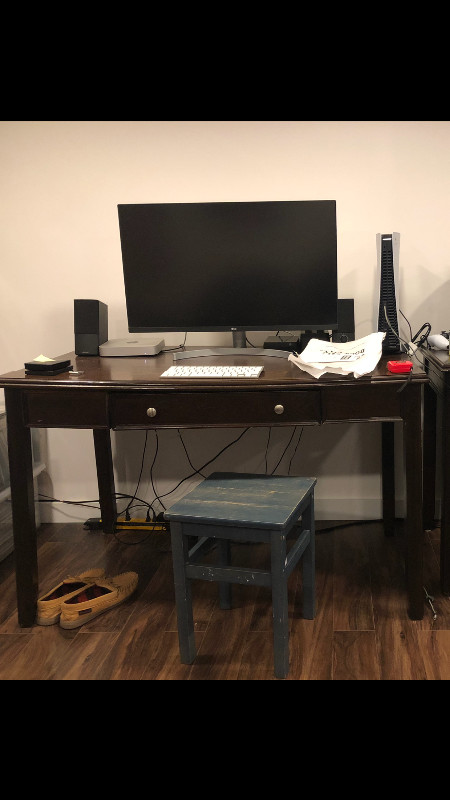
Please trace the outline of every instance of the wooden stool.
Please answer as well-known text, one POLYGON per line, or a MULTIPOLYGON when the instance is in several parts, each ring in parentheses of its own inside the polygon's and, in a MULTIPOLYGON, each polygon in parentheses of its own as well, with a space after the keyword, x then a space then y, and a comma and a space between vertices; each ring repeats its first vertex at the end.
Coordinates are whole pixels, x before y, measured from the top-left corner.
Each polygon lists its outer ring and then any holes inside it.
POLYGON ((182 499, 165 512, 164 516, 170 523, 180 657, 182 663, 191 664, 196 656, 192 603, 191 580, 198 579, 219 582, 220 608, 231 609, 231 583, 272 587, 272 597, 274 664, 275 678, 285 678, 289 671, 288 576, 303 555, 303 617, 313 619, 315 615, 315 560, 314 489, 316 478, 227 473, 213 473, 182 499), (231 541, 251 543, 270 543, 271 570, 241 568, 230 565, 231 541), (211 545, 210 538, 218 540, 218 565, 200 563, 200 556, 211 545), (300 530, 296 540, 288 551, 287 540, 295 525, 300 530), (197 537, 196 543, 190 547, 188 537, 197 537))

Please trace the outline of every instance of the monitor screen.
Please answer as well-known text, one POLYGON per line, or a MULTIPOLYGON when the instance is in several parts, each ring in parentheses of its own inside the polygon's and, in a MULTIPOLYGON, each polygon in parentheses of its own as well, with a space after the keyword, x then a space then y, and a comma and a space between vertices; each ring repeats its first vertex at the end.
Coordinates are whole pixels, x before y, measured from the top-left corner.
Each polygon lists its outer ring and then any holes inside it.
POLYGON ((336 202, 332 200, 315 201, 280 201, 120 204, 118 211, 129 332, 273 331, 332 330, 337 329, 337 251, 336 202))

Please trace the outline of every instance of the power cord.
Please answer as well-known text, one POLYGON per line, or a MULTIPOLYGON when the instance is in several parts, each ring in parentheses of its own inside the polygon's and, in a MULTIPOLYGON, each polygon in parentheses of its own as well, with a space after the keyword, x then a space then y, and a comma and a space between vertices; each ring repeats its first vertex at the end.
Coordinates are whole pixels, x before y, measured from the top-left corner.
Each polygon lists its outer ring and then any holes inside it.
POLYGON ((429 334, 431 333, 431 324, 428 322, 424 323, 414 336, 412 334, 412 330, 409 321, 399 308, 400 313, 403 317, 407 323, 409 328, 410 334, 410 340, 409 345, 412 346, 413 351, 424 345, 427 342, 429 334))
MULTIPOLYGON (((420 367, 425 370, 425 362, 418 357, 417 352, 428 340, 431 330, 431 326, 429 322, 424 323, 414 336, 412 334, 412 329, 409 321, 400 308, 399 311, 405 320, 409 328, 410 334, 410 338, 409 342, 399 336, 392 326, 387 315, 386 305, 384 305, 384 313, 388 326, 405 349, 405 353, 416 360, 420 367)), ((406 380, 397 391, 402 392, 412 379, 412 371, 411 369, 406 380)))
POLYGON ((187 332, 185 332, 184 341, 179 345, 172 347, 164 348, 162 351, 163 353, 176 351, 180 350, 184 350, 185 348, 187 336, 187 332))
MULTIPOLYGON (((413 337, 411 326, 407 318, 399 308, 399 311, 402 315, 407 323, 410 331, 410 342, 405 344, 407 348, 407 354, 414 358, 422 369, 427 372, 433 374, 436 379, 440 377, 438 372, 430 362, 426 367, 423 359, 419 358, 418 352, 421 347, 428 343, 428 337, 431 331, 431 324, 428 322, 424 323, 413 337)), ((408 378, 411 379, 411 373, 410 371, 408 378)))
POLYGON ((431 332, 431 326, 428 322, 423 324, 417 333, 412 338, 411 342, 416 345, 417 348, 423 346, 428 341, 428 337, 431 332), (426 331, 423 334, 422 331, 426 331))
POLYGON ((201 474, 202 471, 214 461, 225 451, 234 444, 238 442, 252 427, 246 427, 240 434, 240 435, 226 445, 215 455, 192 473, 180 480, 173 489, 160 495, 156 495, 150 506, 153 511, 153 506, 155 502, 159 502, 165 508, 160 498, 166 497, 174 492, 183 483, 196 475, 201 474))

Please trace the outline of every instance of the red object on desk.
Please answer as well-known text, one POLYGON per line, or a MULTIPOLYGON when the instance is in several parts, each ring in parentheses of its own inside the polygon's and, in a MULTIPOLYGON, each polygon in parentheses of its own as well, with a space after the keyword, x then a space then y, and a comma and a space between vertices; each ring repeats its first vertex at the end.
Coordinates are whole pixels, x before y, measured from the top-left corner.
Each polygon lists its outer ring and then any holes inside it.
POLYGON ((392 360, 387 363, 388 370, 393 373, 406 373, 411 371, 413 366, 412 362, 407 360, 405 361, 392 361, 392 360))

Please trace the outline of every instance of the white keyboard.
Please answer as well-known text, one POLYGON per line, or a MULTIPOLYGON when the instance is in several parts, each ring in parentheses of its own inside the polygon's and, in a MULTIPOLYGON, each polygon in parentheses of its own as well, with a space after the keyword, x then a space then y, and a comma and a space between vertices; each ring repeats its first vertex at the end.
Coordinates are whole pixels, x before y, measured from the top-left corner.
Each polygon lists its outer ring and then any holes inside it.
POLYGON ((263 366, 185 366, 172 366, 162 373, 160 377, 181 378, 244 378, 258 378, 264 368, 263 366))

